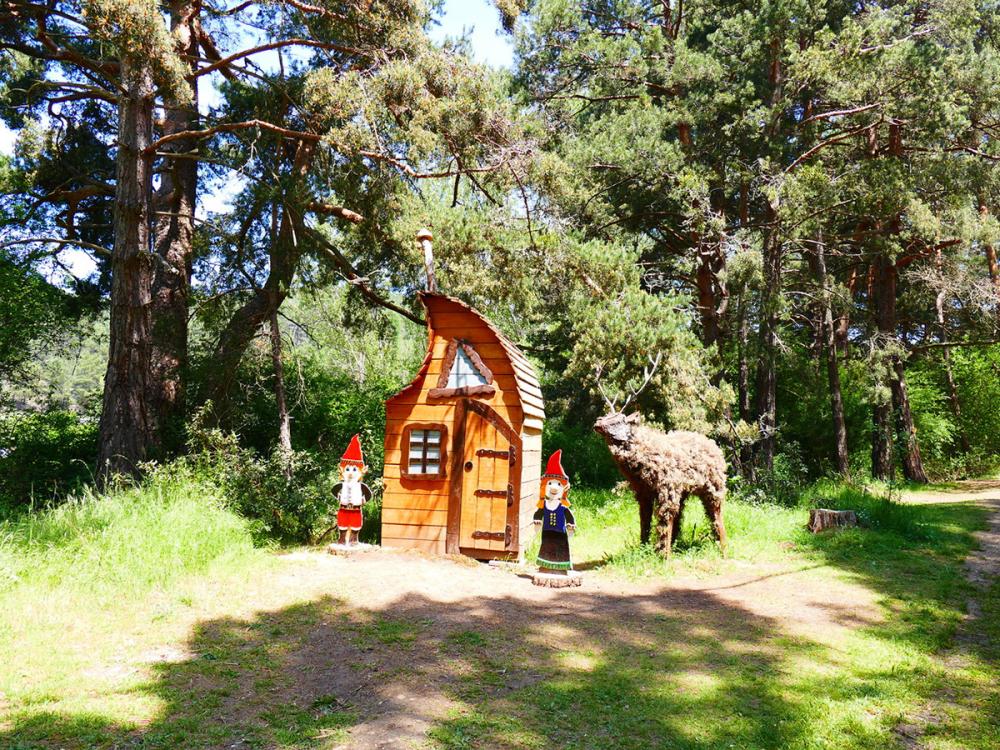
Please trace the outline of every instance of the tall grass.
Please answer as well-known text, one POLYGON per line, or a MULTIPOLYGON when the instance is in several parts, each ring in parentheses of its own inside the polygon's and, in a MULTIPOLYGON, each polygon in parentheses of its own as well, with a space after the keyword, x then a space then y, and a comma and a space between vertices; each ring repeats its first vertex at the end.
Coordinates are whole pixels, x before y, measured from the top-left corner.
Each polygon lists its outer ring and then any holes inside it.
POLYGON ((255 554, 249 523, 227 508, 220 492, 212 482, 178 465, 156 470, 141 486, 122 486, 101 494, 87 488, 61 505, 0 522, 0 595, 10 588, 28 587, 87 589, 92 595, 134 596, 157 587, 165 587, 181 576, 202 572, 215 563, 223 563, 255 554))
POLYGON ((853 510, 857 514, 860 525, 865 528, 896 535, 910 541, 928 541, 938 527, 925 521, 926 514, 910 505, 900 503, 894 495, 894 488, 884 485, 869 487, 847 484, 827 479, 818 482, 802 495, 803 506, 823 507, 835 510, 853 510))

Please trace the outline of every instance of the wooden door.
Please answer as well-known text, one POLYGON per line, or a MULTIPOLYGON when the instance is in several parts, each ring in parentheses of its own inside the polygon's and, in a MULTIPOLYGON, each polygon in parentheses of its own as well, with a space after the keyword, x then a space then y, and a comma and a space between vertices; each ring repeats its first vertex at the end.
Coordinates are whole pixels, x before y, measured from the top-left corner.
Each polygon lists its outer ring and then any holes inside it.
POLYGON ((461 465, 456 459, 452 480, 455 490, 460 483, 461 491, 458 536, 458 547, 504 553, 516 543, 516 495, 518 491, 518 475, 520 441, 516 433, 489 406, 468 399, 463 410, 464 430, 456 430, 456 440, 461 439, 462 444, 453 446, 453 458, 461 457, 461 465))

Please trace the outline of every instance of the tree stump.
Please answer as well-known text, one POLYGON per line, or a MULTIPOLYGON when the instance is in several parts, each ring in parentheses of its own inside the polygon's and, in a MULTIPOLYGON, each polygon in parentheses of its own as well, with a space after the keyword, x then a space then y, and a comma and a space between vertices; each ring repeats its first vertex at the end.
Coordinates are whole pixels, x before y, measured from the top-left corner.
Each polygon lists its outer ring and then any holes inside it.
POLYGON ((831 529, 858 526, 858 518, 854 511, 847 510, 841 511, 827 509, 817 508, 811 510, 808 525, 808 529, 813 533, 817 533, 831 529))

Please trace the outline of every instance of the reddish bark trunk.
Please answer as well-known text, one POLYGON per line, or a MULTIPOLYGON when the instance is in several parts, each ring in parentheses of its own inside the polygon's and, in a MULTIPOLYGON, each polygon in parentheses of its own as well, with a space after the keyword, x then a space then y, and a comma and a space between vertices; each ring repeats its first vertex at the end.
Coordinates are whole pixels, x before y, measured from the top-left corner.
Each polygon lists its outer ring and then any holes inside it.
POLYGON ((711 256, 707 253, 701 253, 696 273, 696 281, 698 290, 699 310, 702 326, 702 341, 706 347, 710 346, 718 340, 720 332, 717 311, 717 304, 715 288, 716 275, 713 266, 711 256))
MULTIPOLYGON (((229 396, 236 378, 238 367, 247 348, 262 326, 277 310, 289 292, 302 251, 301 239, 307 235, 300 207, 308 203, 290 195, 282 211, 276 241, 272 242, 269 252, 270 267, 268 277, 263 287, 256 290, 250 300, 235 312, 220 336, 213 358, 219 373, 208 393, 209 398, 213 403, 216 420, 224 422, 228 415, 229 396)), ((292 172, 301 179, 308 171, 315 148, 313 143, 301 142, 297 150, 292 172)))
POLYGON ((116 199, 110 311, 110 342, 99 431, 98 475, 103 481, 116 474, 135 474, 141 461, 146 460, 156 426, 147 408, 147 390, 149 379, 151 305, 150 293, 154 271, 149 232, 149 205, 151 189, 151 161, 143 153, 152 141, 153 125, 154 86, 150 71, 125 58, 121 63, 122 91, 119 96, 118 151, 116 159, 116 199))
POLYGON ((269 323, 272 362, 275 379, 275 394, 279 425, 279 448, 283 458, 285 475, 287 479, 291 480, 291 466, 290 462, 292 451, 290 420, 286 397, 283 366, 282 345, 277 310, 273 310, 270 316, 269 323))
POLYGON ((903 450, 902 455, 904 476, 911 481, 926 484, 929 480, 923 467, 916 429, 908 396, 908 391, 905 375, 905 368, 901 358, 895 357, 893 361, 893 368, 895 377, 892 381, 893 402, 898 414, 903 450))
POLYGON ((995 248, 992 244, 986 244, 984 248, 990 277, 997 293, 998 298, 1000 298, 1000 266, 998 263, 997 254, 995 248))
MULTIPOLYGON (((890 374, 889 383, 892 393, 892 404, 895 409, 903 448, 902 459, 904 476, 911 481, 925 483, 929 481, 924 469, 908 394, 903 361, 897 353, 890 356, 890 374)), ((896 340, 896 287, 897 273, 894 263, 885 256, 880 256, 876 262, 873 283, 876 300, 877 320, 880 333, 888 339, 896 340)), ((886 406, 876 406, 876 433, 883 428, 887 433, 886 437, 876 434, 873 446, 873 474, 880 478, 885 478, 882 473, 892 474, 891 450, 889 454, 890 465, 887 470, 885 466, 877 465, 875 458, 883 458, 881 444, 888 440, 891 445, 892 417, 891 410, 886 406)))
MULTIPOLYGON (((168 158, 164 163, 160 186, 153 196, 155 237, 154 246, 158 259, 154 281, 152 307, 151 378, 149 386, 149 410, 157 425, 156 439, 162 452, 171 453, 182 446, 185 398, 184 381, 188 347, 188 300, 195 229, 194 214, 197 195, 198 161, 186 158, 168 158)), ((171 28, 179 50, 195 66, 199 48, 194 27, 199 7, 188 0, 171 3, 171 28)), ((192 100, 190 104, 165 106, 162 131, 166 135, 197 129, 197 86, 191 86, 192 100)), ((188 139, 181 139, 164 145, 162 151, 170 153, 186 153, 196 149, 197 143, 188 139)))
MULTIPOLYGON (((895 335, 895 271, 889 259, 880 255, 873 264, 869 276, 869 299, 874 301, 877 329, 884 335, 895 335)), ((872 473, 875 478, 887 481, 894 477, 894 463, 892 457, 892 408, 890 399, 884 399, 873 405, 872 464, 872 473)))
MULTIPOLYGON (((950 347, 944 346, 942 350, 942 357, 948 389, 948 398, 958 431, 959 443, 963 452, 968 453, 971 448, 967 434, 962 424, 961 406, 951 364, 950 347)), ((940 338, 942 342, 949 341, 945 308, 945 294, 943 290, 936 295, 935 306, 940 338)), ((939 247, 936 252, 936 264, 940 270, 943 266, 943 255, 939 247)))
MULTIPOLYGON (((849 342, 850 314, 846 311, 837 319, 836 328, 836 338, 837 348, 839 352, 843 353, 846 360, 849 356, 849 342)), ((848 279, 847 287, 849 294, 849 299, 852 300, 857 287, 858 274, 857 267, 851 269, 848 279)))

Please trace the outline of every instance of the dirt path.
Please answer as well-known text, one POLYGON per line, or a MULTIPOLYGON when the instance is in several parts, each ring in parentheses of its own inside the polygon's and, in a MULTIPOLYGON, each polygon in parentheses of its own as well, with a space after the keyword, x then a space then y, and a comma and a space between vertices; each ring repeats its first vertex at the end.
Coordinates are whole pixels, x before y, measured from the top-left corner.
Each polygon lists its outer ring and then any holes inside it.
MULTIPOLYGON (((707 578, 679 577, 667 582, 632 582, 586 573, 583 589, 555 591, 532 586, 527 576, 461 559, 447 560, 378 549, 346 560, 308 552, 293 556, 311 569, 308 578, 320 574, 348 605, 371 613, 424 619, 435 632, 467 626, 492 628, 499 632, 525 632, 528 640, 566 639, 599 651, 611 634, 601 630, 608 621, 632 624, 637 648, 642 649, 642 619, 677 618, 680 630, 709 627, 720 633, 736 633, 757 623, 777 624, 783 634, 836 648, 852 628, 879 623, 884 615, 873 590, 823 565, 742 564, 726 575, 707 578)), ((436 658, 400 671, 406 652, 382 660, 379 681, 351 689, 354 702, 368 718, 351 729, 351 748, 418 747, 434 723, 457 708, 451 697, 455 674, 442 669, 436 658)), ((980 589, 1000 575, 1000 482, 967 483, 949 492, 915 494, 905 499, 912 503, 978 502, 992 508, 990 529, 978 533, 980 549, 967 560, 969 580, 980 589)), ((977 639, 978 602, 972 599, 961 638, 977 639)), ((539 678, 528 669, 513 672, 504 686, 510 690, 539 678)), ((331 644, 317 644, 318 652, 327 652, 331 644)))
MULTIPOLYGON (((856 629, 885 622, 884 594, 863 571, 815 563, 792 554, 788 563, 729 562, 723 575, 630 581, 587 570, 582 588, 557 590, 534 587, 526 574, 469 561, 378 549, 345 558, 305 549, 271 558, 265 573, 242 580, 202 579, 181 607, 165 596, 163 631, 150 632, 149 617, 140 617, 113 664, 102 664, 110 686, 129 673, 148 675, 165 705, 131 737, 137 742, 193 720, 211 723, 227 739, 204 747, 245 747, 231 738, 234 728, 268 726, 279 711, 350 717, 316 745, 325 748, 426 748, 429 734, 462 721, 518 715, 521 690, 541 681, 571 683, 597 670, 638 702, 648 699, 645 685, 632 685, 627 660, 664 660, 678 695, 718 683, 719 692, 765 702, 779 700, 764 682, 818 666, 833 673, 855 643, 856 629)), ((969 579, 981 586, 1000 573, 1000 486, 1000 482, 908 497, 909 502, 983 502, 993 508, 991 528, 980 536, 982 550, 969 559, 969 579)), ((904 744, 920 748, 921 727, 935 722, 932 708, 896 730, 904 744)), ((972 603, 964 632, 975 638, 978 606, 972 603)))
POLYGON ((917 504, 952 503, 958 500, 976 503, 990 511, 988 527, 975 533, 979 547, 966 560, 967 578, 976 591, 968 600, 965 624, 959 634, 959 641, 981 642, 983 638, 976 622, 983 616, 978 597, 1000 577, 1000 481, 978 480, 960 482, 957 488, 950 491, 910 493, 904 496, 904 501, 917 504))
POLYGON ((676 623, 679 649, 689 648, 684 639, 700 640, 707 633, 739 641, 745 632, 760 633, 752 648, 779 658, 781 650, 769 640, 774 633, 836 648, 851 628, 882 620, 874 591, 832 574, 829 567, 812 564, 793 566, 746 564, 731 574, 698 579, 681 577, 667 582, 629 582, 586 572, 582 588, 558 590, 534 587, 526 574, 460 559, 443 559, 387 550, 375 550, 344 559, 315 552, 297 552, 285 556, 290 564, 286 577, 273 583, 285 591, 313 585, 333 593, 355 617, 378 619, 386 617, 421 624, 407 648, 380 648, 377 643, 360 653, 335 630, 315 628, 287 671, 290 681, 288 699, 304 705, 328 694, 365 717, 350 729, 350 748, 419 748, 433 725, 462 707, 452 698, 468 666, 449 656, 448 640, 482 632, 495 653, 502 693, 536 682, 545 657, 525 664, 523 649, 554 642, 572 644, 573 649, 597 654, 626 640, 639 653, 658 646, 648 623, 676 623))
MULTIPOLYGON (((906 493, 903 501, 918 504, 951 503, 958 501, 975 503, 989 510, 987 529, 974 533, 979 547, 965 560, 966 578, 973 587, 973 593, 967 598, 965 618, 956 635, 955 648, 943 657, 943 662, 951 671, 966 668, 975 649, 989 645, 989 639, 982 629, 981 622, 983 614, 980 598, 1000 577, 1000 481, 975 480, 960 482, 953 491, 906 493)), ((919 750, 928 747, 923 735, 928 727, 939 721, 934 706, 928 706, 895 728, 904 747, 919 750)), ((947 694, 940 697, 940 701, 949 702, 956 696, 947 694)))

